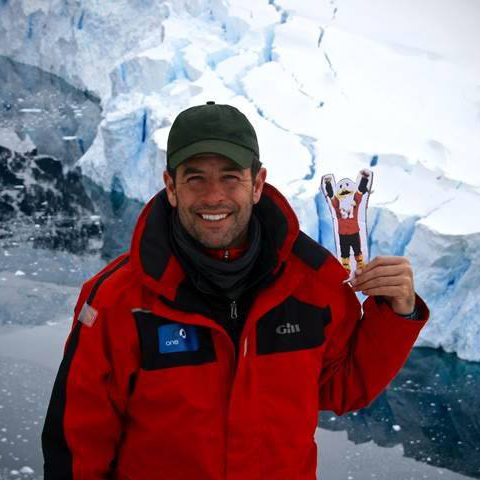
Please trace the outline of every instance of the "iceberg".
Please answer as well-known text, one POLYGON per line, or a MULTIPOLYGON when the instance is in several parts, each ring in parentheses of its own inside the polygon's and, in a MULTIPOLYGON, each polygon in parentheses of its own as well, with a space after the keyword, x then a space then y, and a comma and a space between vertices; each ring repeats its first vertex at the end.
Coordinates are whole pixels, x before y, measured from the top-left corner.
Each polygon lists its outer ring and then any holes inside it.
MULTIPOLYGON (((322 174, 353 176, 364 167, 374 171, 374 189, 369 202, 368 237, 371 258, 380 255, 405 255, 410 259, 415 275, 415 287, 431 307, 432 317, 418 340, 418 345, 440 347, 464 359, 480 361, 480 296, 479 292, 480 200, 480 170, 476 168, 480 146, 480 93, 477 79, 480 72, 479 34, 480 10, 468 2, 437 9, 421 4, 425 24, 418 28, 415 10, 392 2, 355 1, 343 6, 340 2, 323 0, 313 5, 307 0, 273 0, 260 4, 252 0, 174 0, 164 3, 141 0, 63 2, 17 0, 0 3, 0 55, 54 73, 76 87, 99 96, 103 115, 92 144, 77 162, 83 173, 107 190, 145 203, 162 185, 168 129, 179 110, 211 100, 237 106, 250 118, 258 134, 262 161, 269 171, 267 179, 287 195, 298 215, 304 232, 334 251, 331 219, 319 187, 322 174)), ((75 142, 75 132, 63 134, 62 142, 75 142)))
POLYGON ((0 55, 0 137, 2 146, 24 153, 36 149, 43 154, 61 158, 65 165, 71 166, 88 150, 96 136, 97 126, 101 118, 100 100, 89 92, 75 88, 58 76, 44 71, 37 67, 18 62, 0 55))

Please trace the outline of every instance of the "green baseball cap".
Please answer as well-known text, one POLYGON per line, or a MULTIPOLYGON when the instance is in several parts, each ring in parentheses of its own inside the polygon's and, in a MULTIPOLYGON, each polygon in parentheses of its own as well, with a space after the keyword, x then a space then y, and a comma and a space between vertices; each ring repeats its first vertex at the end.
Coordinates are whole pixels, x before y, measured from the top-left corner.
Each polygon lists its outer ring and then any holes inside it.
POLYGON ((217 104, 213 101, 209 101, 205 104, 192 107, 180 112, 172 124, 167 141, 167 167, 174 169, 181 163, 194 155, 201 153, 216 153, 231 159, 243 168, 249 168, 255 156, 259 158, 259 149, 255 130, 245 115, 233 106, 225 104, 217 104))

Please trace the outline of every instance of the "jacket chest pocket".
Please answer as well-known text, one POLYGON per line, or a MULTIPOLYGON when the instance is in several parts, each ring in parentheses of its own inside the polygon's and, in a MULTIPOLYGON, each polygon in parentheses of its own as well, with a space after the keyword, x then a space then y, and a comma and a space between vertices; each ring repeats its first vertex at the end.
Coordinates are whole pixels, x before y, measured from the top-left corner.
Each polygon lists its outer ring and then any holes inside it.
POLYGON ((177 322, 155 315, 150 312, 136 309, 132 313, 135 319, 139 335, 141 354, 141 367, 146 370, 154 370, 182 366, 203 364, 217 361, 210 328, 207 327, 177 322))
POLYGON ((331 322, 331 312, 329 306, 319 307, 302 302, 291 295, 286 300, 259 319, 256 326, 257 332, 256 340, 257 354, 260 355, 309 349, 321 346, 324 342, 324 328, 331 322))

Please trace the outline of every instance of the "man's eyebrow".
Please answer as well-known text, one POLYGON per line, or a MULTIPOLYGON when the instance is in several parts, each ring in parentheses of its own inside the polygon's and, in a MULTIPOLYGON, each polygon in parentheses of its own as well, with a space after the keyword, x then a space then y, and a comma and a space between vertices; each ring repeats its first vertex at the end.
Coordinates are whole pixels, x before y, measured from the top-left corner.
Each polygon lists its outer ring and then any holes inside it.
POLYGON ((189 166, 188 168, 187 166, 183 172, 183 175, 195 174, 199 174, 204 173, 202 170, 195 167, 189 166))

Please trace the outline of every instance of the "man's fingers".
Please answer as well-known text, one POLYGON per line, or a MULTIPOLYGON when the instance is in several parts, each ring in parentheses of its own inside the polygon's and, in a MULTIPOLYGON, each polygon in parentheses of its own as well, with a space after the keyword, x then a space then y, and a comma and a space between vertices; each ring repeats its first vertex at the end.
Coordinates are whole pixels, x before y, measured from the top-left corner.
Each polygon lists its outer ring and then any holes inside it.
POLYGON ((369 263, 355 273, 355 277, 351 283, 354 290, 370 296, 383 296, 393 302, 409 302, 414 294, 413 279, 413 273, 410 262, 407 257, 397 256, 378 256, 369 263))
POLYGON ((398 286, 402 285, 408 287, 411 285, 411 281, 409 277, 405 275, 394 275, 396 276, 376 277, 364 282, 352 285, 355 291, 385 286, 398 286))
POLYGON ((385 287, 380 287, 361 290, 364 295, 375 296, 403 297, 405 297, 407 292, 403 286, 383 286, 385 287))
POLYGON ((361 274, 356 274, 354 280, 352 281, 352 285, 360 285, 375 278, 406 276, 413 279, 413 273, 409 265, 391 265, 389 266, 378 266, 366 272, 362 272, 361 274))
POLYGON ((362 268, 362 272, 359 274, 355 271, 356 278, 362 281, 367 280, 375 276, 386 276, 397 275, 403 272, 405 268, 404 265, 391 265, 385 266, 381 265, 370 269, 366 271, 362 268))
POLYGON ((410 265, 408 258, 400 256, 377 256, 370 262, 366 264, 361 268, 362 274, 371 270, 379 266, 397 265, 401 265, 405 264, 410 265))

